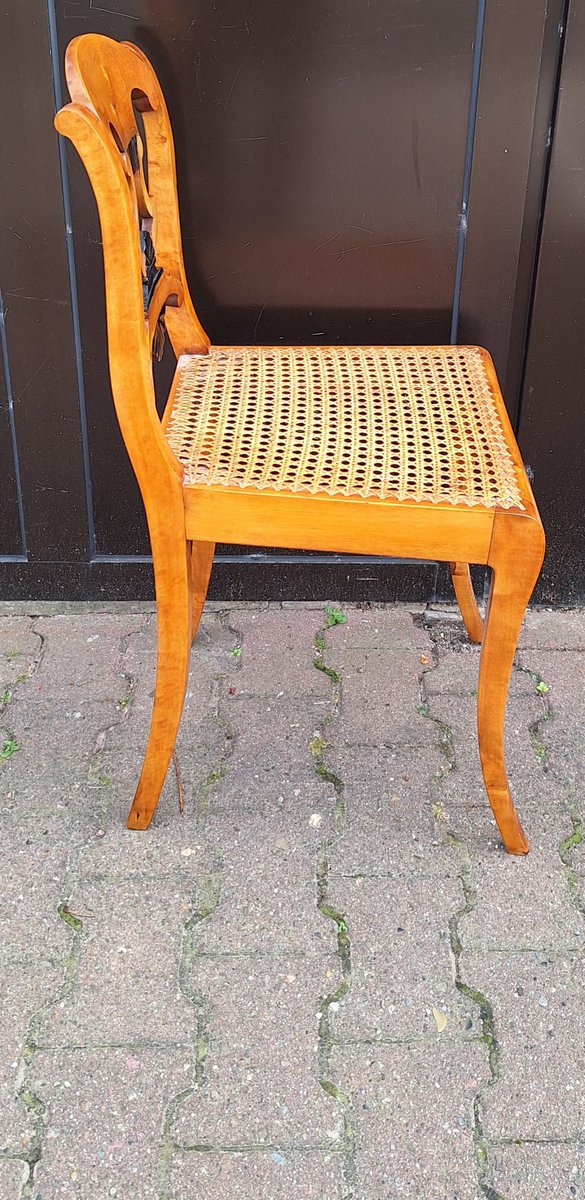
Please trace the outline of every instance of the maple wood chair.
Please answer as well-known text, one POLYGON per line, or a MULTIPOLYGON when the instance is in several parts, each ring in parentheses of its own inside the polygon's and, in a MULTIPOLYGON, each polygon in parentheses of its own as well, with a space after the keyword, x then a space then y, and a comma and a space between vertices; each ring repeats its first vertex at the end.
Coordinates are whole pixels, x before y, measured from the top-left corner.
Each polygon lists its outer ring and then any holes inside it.
POLYGON ((118 419, 145 505, 153 554, 158 616, 158 656, 153 714, 143 767, 128 821, 130 828, 146 829, 154 812, 171 757, 183 705, 191 643, 202 612, 216 541, 449 561, 457 599, 471 641, 482 641, 478 695, 479 748, 487 793, 505 845, 511 853, 525 853, 528 847, 510 796, 504 764, 503 729, 507 690, 519 629, 544 556, 544 533, 489 355, 479 347, 212 347, 196 315, 187 286, 181 242, 172 133, 162 91, 152 68, 138 47, 89 33, 71 41, 65 58, 71 102, 56 115, 56 129, 74 143, 88 172, 97 201, 103 238, 110 375, 118 419), (178 363, 162 421, 155 407, 152 359, 166 328, 178 363), (469 575, 469 563, 488 564, 493 572, 485 625, 478 611, 469 575), (146 142, 146 173, 136 115, 141 114, 146 142))

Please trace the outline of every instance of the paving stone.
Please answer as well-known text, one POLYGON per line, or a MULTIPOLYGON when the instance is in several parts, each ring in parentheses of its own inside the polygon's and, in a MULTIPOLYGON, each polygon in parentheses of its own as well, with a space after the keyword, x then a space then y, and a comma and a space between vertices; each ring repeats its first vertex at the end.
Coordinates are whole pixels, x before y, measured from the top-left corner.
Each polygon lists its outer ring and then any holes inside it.
POLYGON ((112 821, 108 829, 88 840, 81 852, 77 873, 81 880, 93 881, 104 886, 124 880, 134 880, 137 888, 147 879, 173 880, 185 887, 192 888, 194 877, 208 868, 213 855, 197 831, 193 820, 177 819, 177 810, 167 805, 167 821, 153 823, 148 831, 129 830, 118 821, 112 821))
POLYGON ((36 702, 18 698, 11 703, 5 717, 9 721, 12 735, 18 743, 20 749, 7 762, 0 764, 0 786, 2 790, 35 782, 41 803, 45 790, 70 788, 73 781, 86 782, 99 733, 120 721, 120 716, 112 704, 81 700, 70 705, 54 704, 52 699, 36 702))
POLYGON ((554 610, 529 608, 525 616, 519 640, 520 648, 535 648, 540 651, 548 649, 585 650, 585 609, 575 609, 565 612, 554 610))
POLYGON ((138 614, 122 616, 105 613, 78 613, 74 619, 66 615, 38 619, 34 626, 45 642, 42 659, 35 673, 35 686, 39 695, 50 695, 53 700, 62 700, 67 703, 76 703, 75 697, 91 696, 94 701, 100 699, 116 700, 125 694, 125 682, 121 663, 123 639, 142 627, 145 618, 138 614))
MULTIPOLYGON (((175 763, 178 767, 187 816, 196 813, 198 796, 207 779, 220 765, 223 760, 226 742, 221 729, 210 721, 206 726, 202 723, 194 729, 186 722, 180 727, 175 746, 175 759, 171 758, 160 803, 161 814, 171 812, 174 820, 179 816, 178 791, 175 763)), ((140 732, 135 724, 131 730, 119 726, 108 734, 103 750, 95 764, 96 790, 99 796, 99 781, 103 780, 106 791, 102 797, 108 808, 112 805, 111 822, 125 822, 140 777, 148 735, 148 723, 144 723, 140 732)))
POLYGON ((347 831, 332 844, 328 856, 332 871, 343 874, 372 873, 387 870, 388 858, 399 848, 409 857, 418 840, 431 843, 437 836, 432 806, 437 800, 434 782, 445 761, 438 749, 402 749, 347 747, 327 747, 325 754, 325 764, 342 781, 347 823, 347 831))
MULTIPOLYGON (((585 654, 549 651, 543 652, 531 652, 530 659, 538 663, 538 670, 549 687, 547 698, 551 718, 541 723, 539 732, 543 742, 548 749, 550 763, 574 789, 578 797, 582 791, 582 781, 585 770, 584 702, 585 690, 585 654)), ((523 658, 528 661, 528 654, 524 653, 523 658)))
POLYGON ((233 1152, 221 1154, 208 1152, 204 1153, 178 1154, 173 1161, 170 1174, 170 1187, 169 1200, 189 1200, 196 1195, 199 1200, 250 1200, 251 1196, 259 1200, 291 1200, 291 1196, 302 1196, 304 1200, 339 1200, 344 1193, 339 1153, 311 1152, 301 1153, 280 1148, 268 1152, 244 1153, 233 1152))
POLYGON ((218 812, 225 808, 229 811, 235 806, 262 810, 263 806, 278 801, 280 797, 290 801, 298 794, 318 792, 314 765, 309 749, 310 740, 320 733, 323 721, 330 711, 330 703, 306 700, 291 701, 286 698, 258 699, 251 697, 228 696, 222 706, 222 719, 235 736, 230 744, 226 777, 210 796, 211 809, 218 812))
MULTIPOLYGON (((34 1118, 17 1096, 22 1086, 23 1061, 22 1052, 29 1035, 29 1027, 33 1017, 47 1007, 58 994, 62 983, 64 969, 31 954, 29 963, 2 963, 0 969, 2 980, 0 1012, 0 1153, 27 1153, 34 1133, 34 1118)), ((0 1196, 9 1195, 0 1190, 0 1196)), ((34 1032, 30 1036, 34 1041, 34 1032)))
POLYGON ((51 836, 45 835, 38 822, 25 818, 19 826, 0 827, 0 853, 7 868, 3 873, 2 902, 0 909, 0 953, 4 959, 32 962, 38 957, 57 956, 66 954, 69 941, 68 932, 58 915, 58 906, 63 898, 68 858, 68 848, 62 839, 56 845, 51 836))
POLYGON ((419 665, 419 652, 414 647, 410 649, 357 650, 347 649, 342 652, 327 652, 324 661, 339 673, 342 679, 340 711, 331 728, 331 740, 335 743, 342 741, 350 745, 428 745, 434 740, 435 734, 429 723, 418 711, 420 700, 418 677, 419 665))
MULTIPOLYGON (((188 741, 197 738, 204 740, 216 732, 218 699, 221 691, 228 692, 228 683, 220 687, 221 676, 214 658, 193 650, 191 659, 184 704, 178 736, 188 741)), ((151 669, 134 680, 130 701, 123 715, 125 719, 119 721, 120 733, 125 745, 145 749, 151 718, 155 686, 156 666, 154 660, 151 669)))
POLYGON ((21 1190, 28 1177, 28 1166, 23 1162, 16 1160, 2 1160, 0 1157, 0 1194, 8 1200, 16 1200, 21 1194, 21 1190))
POLYGON ((6 688, 10 689, 21 688, 21 684, 26 684, 42 652, 42 639, 34 633, 33 623, 29 617, 8 616, 0 618, 0 694, 6 688))
POLYGON ((314 959, 262 959, 245 957, 219 960, 195 958, 191 974, 193 988, 204 997, 209 1014, 207 1029, 210 1045, 205 1061, 205 1083, 181 1105, 173 1132, 177 1141, 186 1148, 204 1144, 239 1148, 260 1143, 273 1145, 300 1144, 335 1148, 344 1131, 338 1104, 319 1085, 317 1052, 319 1003, 341 976, 337 957, 314 959))
MULTIPOLYGON (((446 732, 443 743, 445 748, 445 767, 450 761, 456 769, 445 776, 444 790, 451 789, 450 801, 452 805, 459 803, 466 805, 481 804, 485 795, 479 756, 475 704, 458 695, 446 696, 436 695, 429 704, 430 724, 441 721, 446 732)), ((529 727, 540 711, 530 698, 510 697, 507 709, 504 733, 504 747, 507 772, 513 792, 516 778, 523 778, 525 788, 530 782, 530 800, 538 798, 542 769, 532 745, 529 727)), ((441 725, 434 724, 437 741, 441 736, 441 725)))
POLYGON ((544 1197, 551 1200, 571 1200, 575 1197, 583 1194, 583 1183, 585 1175, 585 1146, 537 1144, 525 1146, 497 1146, 490 1150, 489 1156, 492 1175, 496 1191, 506 1196, 506 1200, 540 1200, 544 1197))
POLYGON ((220 847, 222 866, 219 874, 219 903, 211 915, 196 928, 195 943, 198 951, 208 953, 278 953, 313 954, 334 953, 336 948, 335 929, 331 921, 323 916, 317 907, 315 868, 317 851, 328 826, 332 828, 331 816, 317 810, 305 813, 303 824, 277 813, 268 819, 235 816, 231 830, 226 822, 220 841, 217 823, 213 821, 208 834, 216 850, 220 847))
POLYGON ((194 869, 191 889, 170 880, 144 881, 140 886, 133 880, 103 886, 98 879, 87 880, 75 888, 68 909, 82 921, 83 930, 73 989, 48 1015, 42 1029, 42 1044, 50 1046, 153 1041, 184 1042, 195 1037, 196 1015, 190 1002, 180 993, 178 978, 183 926, 193 912, 190 901, 196 878, 194 869))
POLYGON ((494 1029, 499 1048, 499 1079, 483 1093, 483 1124, 487 1138, 537 1139, 579 1139, 585 1124, 585 1052, 581 1032, 585 1007, 585 979, 583 957, 539 952, 535 953, 463 954, 461 964, 462 978, 472 987, 485 994, 493 1009, 494 1029))
POLYGON ((585 919, 578 911, 570 894, 565 871, 558 854, 532 840, 529 855, 520 857, 503 853, 474 853, 472 857, 472 882, 476 895, 474 910, 462 918, 459 931, 464 947, 469 949, 498 950, 585 947, 585 919))
POLYGON ((315 613, 302 609, 294 611, 260 612, 236 612, 231 614, 231 623, 240 633, 242 650, 238 680, 238 691, 257 696, 314 696, 327 699, 331 688, 327 677, 314 667, 314 638, 321 624, 315 613))
POLYGON ((477 1200, 479 1189, 476 1179, 473 1146, 473 1098, 485 1083, 488 1071, 485 1047, 479 1044, 443 1043, 434 1046, 418 1045, 339 1048, 333 1054, 332 1075, 336 1086, 349 1095, 356 1134, 357 1196, 369 1200, 384 1200, 396 1196, 417 1200, 422 1196, 427 1200, 477 1200))
MULTIPOLYGON (((317 908, 316 870, 318 851, 327 850, 327 902, 346 916, 351 948, 351 987, 346 999, 326 1005, 334 1044, 327 1076, 351 1098, 356 1140, 355 1200, 389 1200, 390 1195, 473 1200, 480 1193, 472 1151, 472 1096, 479 1093, 490 1183, 507 1200, 540 1200, 583 1187, 584 1168, 573 1145, 585 1128, 582 1052, 585 848, 568 844, 582 799, 584 657, 578 615, 536 614, 527 621, 505 727, 510 782, 532 849, 523 861, 506 856, 485 797, 477 751, 475 695, 478 654, 446 611, 425 630, 417 606, 342 606, 347 623, 326 630, 325 662, 343 673, 340 715, 334 713, 335 687, 312 665, 314 633, 325 624, 324 605, 231 605, 207 609, 193 649, 185 712, 177 744, 186 807, 180 816, 172 766, 150 831, 138 834, 124 828, 148 735, 156 652, 156 621, 127 610, 43 616, 44 657, 27 615, 0 616, 0 647, 23 652, 6 660, 13 672, 32 671, 14 690, 1 722, 10 733, 16 720, 22 749, 0 767, 0 853, 5 864, 2 1010, 0 1014, 0 1150, 26 1154, 38 1120, 15 1095, 21 1084, 48 1103, 34 1196, 131 1197, 274 1197, 298 1195, 337 1200, 351 1187, 352 1165, 344 1148, 343 1107, 319 1086, 327 1048, 319 1049, 319 1012, 343 979, 334 923, 317 908), (462 979, 493 1005, 499 1079, 491 1086, 487 1048, 479 1039, 479 1005, 454 988, 448 921, 457 913, 462 979), (84 914, 79 962, 68 956, 78 940, 57 914, 75 877, 71 909, 84 914), (31 1013, 44 1013, 38 1048, 23 1078, 19 1052, 31 1013), (347 826, 342 836, 335 832, 336 787, 315 771, 321 752, 327 769, 341 778, 347 826), (192 1001, 178 991, 183 924, 211 899, 211 914, 192 924, 182 982, 192 1001), (184 1150, 161 1152, 163 1112, 175 1095, 173 1131, 184 1150), (475 908, 466 916, 459 874, 468 854, 475 908), (419 674, 425 677, 432 720, 417 713, 419 674), (551 690, 540 699, 528 671, 542 674, 551 690), (538 761, 529 727, 534 721, 545 752, 538 761), (445 1010, 447 1028, 439 1035, 431 1009, 445 1010), (213 910, 213 872, 221 874, 219 905, 213 910), (328 744, 312 754, 308 745, 317 735, 328 744)), ((0 1159, 0 1195, 19 1196, 22 1163, 0 1159)))
MULTIPOLYGON (((480 647, 465 641, 460 646, 443 652, 439 644, 439 659, 437 665, 424 668, 424 687, 426 695, 430 698, 439 695, 451 696, 455 695, 469 697, 472 709, 476 707, 477 699, 480 647)), ((533 698, 538 712, 540 708, 540 698, 536 690, 536 683, 531 677, 528 668, 524 670, 516 665, 511 674, 508 693, 510 697, 521 696, 533 698)), ((522 661, 518 655, 518 662, 522 661)))
POLYGON ((349 650, 382 651, 386 653, 402 650, 410 651, 414 647, 431 647, 431 640, 426 630, 417 628, 413 619, 414 606, 400 604, 365 608, 344 604, 340 606, 346 618, 345 623, 326 629, 325 636, 331 652, 335 654, 349 650))
POLYGON ((450 860, 450 852, 437 848, 433 859, 428 853, 422 862, 413 856, 407 865, 400 859, 388 863, 388 876, 380 878, 361 877, 345 879, 333 875, 329 878, 328 901, 341 913, 348 928, 351 947, 351 985, 348 993, 332 1016, 331 1026, 335 1038, 343 1040, 370 1039, 438 1038, 437 1025, 432 1011, 433 1007, 447 1017, 447 1026, 441 1038, 476 1036, 479 1031, 477 1012, 473 1004, 460 994, 454 986, 449 934, 449 920, 463 905, 463 894, 458 875, 458 862, 450 860))
POLYGON ((163 1118, 170 1101, 189 1084, 192 1065, 187 1054, 179 1056, 161 1049, 111 1049, 47 1052, 34 1056, 31 1087, 47 1106, 45 1133, 41 1157, 35 1172, 35 1195, 47 1200, 81 1196, 86 1200, 116 1197, 120 1200, 150 1200, 160 1195, 160 1164, 163 1118))
MULTIPOLYGON (((538 851, 548 864, 551 875, 560 869, 560 847, 572 833, 574 828, 565 789, 549 774, 544 774, 540 768, 530 765, 509 773, 512 797, 529 844, 529 862, 533 851, 538 851)), ((494 857, 499 858, 506 857, 506 852, 480 779, 475 787, 467 771, 456 764, 455 768, 443 777, 435 799, 441 803, 445 832, 454 835, 465 843, 474 863, 494 857)), ((569 852, 578 872, 583 856, 578 845, 569 852)), ((530 876, 532 868, 526 867, 530 876)))

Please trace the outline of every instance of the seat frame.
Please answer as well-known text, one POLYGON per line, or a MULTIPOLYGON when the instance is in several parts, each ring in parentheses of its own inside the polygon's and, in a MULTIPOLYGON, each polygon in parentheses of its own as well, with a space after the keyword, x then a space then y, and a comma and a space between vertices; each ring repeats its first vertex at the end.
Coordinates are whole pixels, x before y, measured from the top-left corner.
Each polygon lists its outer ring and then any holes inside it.
POLYGON ((481 644, 477 708, 479 749, 486 791, 505 846, 511 853, 522 854, 529 849, 512 801, 505 770, 503 738, 507 692, 520 626, 543 560, 546 539, 489 354, 481 351, 522 496, 523 509, 277 491, 204 484, 184 486, 182 469, 163 433, 172 401, 172 389, 162 422, 157 415, 151 357, 160 335, 162 314, 175 356, 208 353, 210 342, 198 319, 188 289, 182 252, 172 131, 162 91, 149 61, 135 45, 88 33, 72 40, 66 52, 66 75, 72 102, 56 113, 56 130, 73 142, 85 165, 97 200, 103 242, 110 377, 117 417, 145 506, 154 563, 158 636, 156 682, 151 723, 143 766, 128 820, 130 829, 147 829, 155 810, 173 750, 185 696, 191 646, 205 601, 216 542, 292 547, 306 549, 449 561, 457 601, 470 639, 481 644), (490 566, 493 578, 484 622, 480 616, 470 579, 469 562, 490 566), (140 235, 151 239, 157 271, 149 272, 140 235), (136 113, 140 113, 146 142, 148 185, 136 113))

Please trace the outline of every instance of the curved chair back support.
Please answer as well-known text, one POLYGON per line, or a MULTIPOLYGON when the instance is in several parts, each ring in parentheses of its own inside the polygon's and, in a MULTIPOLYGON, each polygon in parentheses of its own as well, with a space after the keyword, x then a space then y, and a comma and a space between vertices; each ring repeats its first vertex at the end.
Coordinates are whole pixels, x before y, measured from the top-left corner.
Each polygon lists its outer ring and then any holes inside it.
POLYGON ((110 374, 115 405, 125 442, 138 478, 153 466, 153 458, 181 478, 182 472, 162 433, 155 403, 151 359, 167 329, 175 355, 206 353, 210 343, 196 315, 186 281, 181 242, 173 137, 168 113, 159 82, 148 60, 136 46, 92 33, 73 39, 66 52, 66 77, 72 101, 56 115, 56 129, 73 142, 87 170, 97 202, 103 242, 110 374), (144 148, 136 113, 141 114, 146 143, 144 148))

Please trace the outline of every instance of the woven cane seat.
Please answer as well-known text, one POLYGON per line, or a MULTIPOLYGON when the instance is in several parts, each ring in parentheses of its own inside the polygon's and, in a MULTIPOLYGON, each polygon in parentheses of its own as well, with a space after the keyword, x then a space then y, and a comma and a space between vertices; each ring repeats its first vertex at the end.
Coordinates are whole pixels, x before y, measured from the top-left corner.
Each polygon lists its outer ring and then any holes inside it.
POLYGON ((494 399, 482 354, 473 347, 236 347, 211 349, 207 355, 184 355, 179 360, 165 437, 184 468, 186 485, 211 485, 403 500, 496 508, 523 507, 516 471, 494 399))

